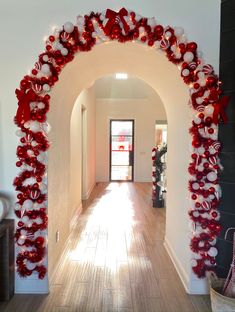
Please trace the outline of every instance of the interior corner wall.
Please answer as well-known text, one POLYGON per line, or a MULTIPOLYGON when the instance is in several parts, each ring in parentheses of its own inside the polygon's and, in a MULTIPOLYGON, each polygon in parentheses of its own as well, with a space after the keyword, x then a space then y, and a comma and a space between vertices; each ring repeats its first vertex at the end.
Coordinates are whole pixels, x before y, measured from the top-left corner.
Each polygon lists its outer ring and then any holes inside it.
POLYGON ((64 110, 57 110, 55 114, 49 116, 49 121, 52 125, 52 130, 49 137, 52 143, 49 153, 48 184, 48 211, 49 221, 48 234, 49 248, 48 250, 49 276, 51 276, 57 262, 61 255, 70 230, 70 222, 77 209, 81 208, 82 194, 82 142, 81 111, 84 106, 87 111, 87 155, 89 155, 87 159, 87 175, 86 192, 92 189, 95 182, 95 165, 94 161, 95 155, 95 105, 93 87, 82 92, 75 103, 72 114, 70 109, 64 110), (56 235, 57 229, 59 232, 59 241, 56 243, 56 235))
POLYGON ((96 163, 96 181, 109 181, 109 167, 110 163, 109 158, 109 119, 134 119, 135 123, 134 136, 134 182, 152 182, 152 168, 151 151, 155 144, 155 120, 166 120, 166 114, 161 100, 156 93, 152 98, 140 99, 96 99, 96 148, 97 152, 96 163))

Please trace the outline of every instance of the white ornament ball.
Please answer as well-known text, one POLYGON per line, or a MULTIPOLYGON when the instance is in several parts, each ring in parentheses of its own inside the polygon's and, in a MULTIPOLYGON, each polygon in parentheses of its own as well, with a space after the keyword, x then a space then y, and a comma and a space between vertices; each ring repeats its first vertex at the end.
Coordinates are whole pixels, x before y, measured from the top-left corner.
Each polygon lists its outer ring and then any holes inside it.
POLYGON ((44 84, 43 87, 43 91, 45 92, 49 92, 50 90, 50 86, 48 84, 44 84))
POLYGON ((202 241, 200 241, 198 245, 200 247, 204 247, 204 242, 202 241))
POLYGON ((208 115, 212 115, 214 111, 214 107, 210 105, 209 105, 205 107, 205 113, 208 115))
POLYGON ((197 76, 200 78, 205 78, 205 76, 204 72, 200 71, 197 73, 197 76))
POLYGON ((199 147, 197 150, 200 155, 203 155, 205 151, 205 148, 203 147, 199 147))
POLYGON ((39 187, 41 191, 41 192, 45 192, 47 189, 47 185, 43 183, 41 183, 39 187))
POLYGON ((43 162, 45 158, 45 154, 44 153, 40 153, 37 157, 37 159, 39 162, 43 162))
POLYGON ((27 150, 28 157, 29 156, 34 156, 34 152, 31 150, 27 150))
POLYGON ((181 54, 180 52, 176 52, 175 54, 175 58, 180 59, 182 55, 181 54))
POLYGON ((191 52, 187 52, 185 53, 183 58, 185 62, 189 63, 193 61, 194 57, 194 54, 191 52))
POLYGON ((213 240, 209 242, 211 246, 214 246, 216 243, 216 239, 213 239, 213 240))
POLYGON ((190 73, 190 72, 187 68, 182 70, 182 75, 185 77, 189 75, 190 73))
POLYGON ((213 247, 211 247, 208 252, 209 256, 214 257, 216 257, 218 253, 218 252, 217 248, 213 247))
POLYGON ((192 267, 196 267, 197 265, 197 261, 194 259, 191 260, 191 265, 192 267))
POLYGON ((199 117, 195 116, 194 118, 194 122, 197 124, 200 124, 201 123, 201 119, 199 117))
POLYGON ((33 201, 29 199, 28 199, 26 200, 25 200, 23 204, 23 208, 28 209, 32 209, 33 207, 33 201))
POLYGON ((147 23, 148 25, 152 27, 156 26, 156 21, 154 17, 150 18, 148 18, 147 23))
POLYGON ((188 40, 186 35, 183 34, 180 38, 179 41, 182 43, 187 43, 188 40))
POLYGON ((181 27, 175 27, 174 29, 174 33, 176 37, 179 37, 183 35, 184 33, 184 29, 181 27))
POLYGON ((74 25, 70 22, 66 22, 63 27, 66 32, 68 33, 72 33, 74 29, 74 25))
POLYGON ((24 123, 24 127, 26 128, 30 128, 30 123, 31 125, 30 121, 28 121, 24 123))
POLYGON ((50 66, 47 64, 43 64, 41 68, 41 72, 46 75, 50 74, 50 66))
POLYGON ((43 55, 42 60, 43 58, 43 61, 47 62, 49 59, 48 55, 43 55))
POLYGON ((198 183, 197 182, 192 184, 192 188, 195 190, 198 190, 200 187, 198 183))
POLYGON ((170 31, 166 31, 165 33, 165 37, 168 38, 172 37, 171 36, 171 32, 170 31))
POLYGON ((38 109, 44 109, 45 108, 45 104, 43 102, 39 102, 37 105, 38 109))
POLYGON ((30 270, 34 270, 36 266, 36 264, 28 261, 26 264, 27 269, 30 270))
POLYGON ((29 220, 28 216, 24 216, 21 220, 21 221, 26 224, 30 221, 29 220))
POLYGON ((24 135, 24 133, 20 130, 18 130, 15 132, 16 136, 21 137, 25 136, 24 135))
POLYGON ((68 53, 68 49, 66 48, 62 48, 61 50, 61 54, 64 56, 66 56, 68 53))
POLYGON ((40 123, 36 121, 32 121, 31 120, 30 125, 29 127, 31 131, 35 132, 39 132, 41 130, 40 125, 40 123))
POLYGON ((206 85, 206 80, 204 78, 200 78, 198 81, 199 85, 203 87, 206 85))
POLYGON ((200 97, 196 98, 197 105, 198 104, 202 104, 203 102, 203 98, 201 97, 200 97))
POLYGON ((217 181, 216 180, 217 178, 217 174, 214 172, 209 172, 207 175, 207 179, 211 182, 217 181))
POLYGON ((194 210, 193 215, 195 218, 199 217, 199 215, 200 215, 198 211, 195 211, 194 210))

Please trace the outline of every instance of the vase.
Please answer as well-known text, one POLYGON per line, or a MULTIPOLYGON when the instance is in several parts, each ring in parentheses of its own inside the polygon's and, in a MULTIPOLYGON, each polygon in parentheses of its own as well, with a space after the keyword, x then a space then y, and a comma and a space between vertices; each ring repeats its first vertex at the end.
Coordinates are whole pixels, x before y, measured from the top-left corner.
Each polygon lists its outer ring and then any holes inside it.
POLYGON ((0 198, 0 222, 4 219, 8 212, 9 207, 8 202, 5 198, 1 197, 0 198))

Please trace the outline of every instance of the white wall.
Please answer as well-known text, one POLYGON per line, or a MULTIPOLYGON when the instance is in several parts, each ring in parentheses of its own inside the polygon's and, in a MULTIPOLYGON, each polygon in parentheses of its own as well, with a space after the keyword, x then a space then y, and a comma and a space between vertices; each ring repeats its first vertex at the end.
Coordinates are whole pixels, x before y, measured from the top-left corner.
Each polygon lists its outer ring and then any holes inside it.
MULTIPOLYGON (((13 117, 16 111, 17 103, 14 92, 24 74, 31 68, 44 47, 42 40, 43 36, 50 34, 50 27, 55 24, 61 25, 67 20, 75 21, 75 14, 84 14, 92 10, 99 11, 107 8, 118 9, 123 6, 130 8, 145 16, 156 16, 157 20, 164 25, 183 26, 189 38, 199 44, 199 49, 203 51, 206 62, 211 63, 218 71, 219 57, 220 0, 206 1, 202 0, 194 1, 183 0, 177 1, 177 5, 171 0, 148 0, 144 2, 138 0, 134 2, 130 0, 124 1, 116 0, 111 3, 107 0, 79 2, 74 0, 68 1, 33 1, 29 0, 15 1, 1 0, 0 21, 0 35, 1 39, 0 64, 1 73, 0 80, 0 116, 2 144, 0 152, 2 165, 0 186, 2 190, 10 194, 14 194, 12 182, 18 171, 14 165, 16 160, 15 152, 17 144, 17 139, 14 134, 16 129, 13 122, 13 117)), ((184 152, 188 150, 189 140, 187 133, 188 129, 187 92, 181 81, 177 80, 179 76, 177 69, 158 53, 132 44, 131 49, 128 44, 118 48, 113 43, 104 47, 97 47, 91 52, 81 55, 65 68, 58 83, 52 91, 51 111, 55 118, 55 122, 59 123, 59 108, 65 103, 69 105, 68 110, 64 112, 64 140, 69 133, 69 124, 71 111, 77 95, 96 78, 113 72, 125 70, 147 81, 159 94, 166 105, 169 124, 169 154, 180 150, 183 152, 182 157, 175 157, 169 160, 168 169, 175 173, 175 178, 170 182, 168 177, 168 185, 174 187, 173 194, 168 193, 167 239, 185 271, 186 276, 190 278, 189 251, 187 235, 188 231, 187 224, 187 174, 186 170, 189 155, 184 152), (97 64, 97 59, 108 62, 97 64), (69 84, 72 80, 74 89, 69 84), (175 137, 181 138, 177 143, 175 137), (178 215, 177 221, 173 216, 178 215), (182 178, 179 184, 178 177, 182 178), (176 236, 175 231, 181 234, 176 236), (173 94, 176 89, 178 94, 173 94), (110 49, 114 45, 114 50, 110 49)), ((56 136, 52 144, 60 144, 56 136)), ((12 208, 9 216, 14 216, 12 208)), ((49 222, 54 222, 51 218, 49 222)))
MULTIPOLYGON (((135 119, 135 132, 134 136, 135 140, 134 145, 134 181, 139 182, 152 182, 152 168, 151 151, 154 146, 155 140, 155 120, 166 120, 166 116, 164 108, 160 98, 155 92, 152 92, 151 97, 143 99, 97 99, 96 102, 96 149, 97 153, 96 162, 96 181, 109 181, 109 119, 135 119)), ((128 80, 125 85, 128 87, 128 80)))
POLYGON ((95 183, 95 157, 96 153, 95 148, 95 131, 96 127, 95 112, 95 105, 94 90, 92 87, 83 91, 78 97, 74 105, 71 118, 70 131, 71 135, 70 140, 70 173, 71 171, 70 180, 70 206, 72 210, 71 217, 77 209, 81 209, 82 199, 87 199, 95 183), (82 114, 84 114, 84 120, 85 122, 83 126, 82 122, 82 114), (83 160, 83 155, 85 156, 83 160))
POLYGON ((49 243, 49 269, 51 273, 62 251, 64 245, 69 233, 69 227, 71 219, 77 209, 81 209, 82 193, 82 129, 81 124, 82 106, 86 111, 87 116, 85 128, 87 138, 86 151, 87 157, 86 180, 84 194, 89 194, 95 183, 95 105, 93 88, 89 88, 81 93, 77 99, 74 105, 71 116, 71 123, 67 111, 71 112, 71 108, 66 110, 53 110, 49 117, 49 122, 52 126, 52 130, 49 137, 53 143, 49 151, 48 182, 48 195, 49 225, 48 237, 49 243), (59 243, 55 241, 57 229, 60 233, 60 238, 59 243))

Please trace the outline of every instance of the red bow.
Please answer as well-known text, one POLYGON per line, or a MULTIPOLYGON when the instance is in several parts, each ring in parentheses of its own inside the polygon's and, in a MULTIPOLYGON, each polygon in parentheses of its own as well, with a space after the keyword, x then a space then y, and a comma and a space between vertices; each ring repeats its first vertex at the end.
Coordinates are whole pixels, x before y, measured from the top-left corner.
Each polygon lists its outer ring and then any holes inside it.
POLYGON ((226 114, 225 111, 226 108, 230 99, 230 97, 228 96, 223 96, 223 97, 219 99, 219 101, 213 104, 214 108, 213 117, 213 122, 217 125, 220 119, 223 123, 227 123, 228 119, 226 114))
POLYGON ((33 90, 31 89, 26 93, 18 89, 16 89, 15 93, 17 97, 18 101, 18 107, 16 115, 16 121, 20 124, 21 124, 29 120, 30 120, 30 102, 32 102, 36 100, 37 98, 37 96, 33 90))
POLYGON ((130 28, 125 19, 124 20, 124 16, 128 16, 128 11, 124 8, 123 8, 118 11, 120 12, 116 12, 109 9, 107 9, 105 17, 109 19, 104 28, 105 34, 108 35, 109 35, 111 31, 113 26, 120 20, 122 23, 126 34, 127 34, 130 28))

